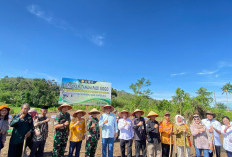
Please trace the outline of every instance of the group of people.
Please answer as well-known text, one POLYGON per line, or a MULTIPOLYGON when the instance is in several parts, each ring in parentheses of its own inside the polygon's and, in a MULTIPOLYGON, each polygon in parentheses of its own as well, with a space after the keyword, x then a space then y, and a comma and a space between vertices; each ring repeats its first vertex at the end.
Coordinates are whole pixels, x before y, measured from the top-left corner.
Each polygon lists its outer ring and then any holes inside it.
MULTIPOLYGON (((54 124, 55 131, 54 136, 54 141, 52 157, 63 157, 68 140, 69 138, 69 157, 72 157, 75 150, 75 157, 79 157, 83 139, 86 140, 85 153, 85 157, 94 157, 100 137, 100 127, 102 130, 101 136, 102 150, 102 156, 106 157, 108 151, 108 157, 113 157, 114 143, 117 136, 120 142, 121 157, 132 157, 132 143, 135 142, 135 153, 136 157, 140 157, 140 151, 142 151, 142 156, 157 157, 171 157, 174 150, 181 157, 190 157, 190 148, 193 144, 195 148, 196 156, 200 157, 203 152, 204 157, 212 157, 214 152, 219 157, 221 153, 221 146, 220 135, 224 134, 223 146, 226 151, 228 157, 232 157, 232 124, 229 118, 225 116, 222 120, 224 124, 222 127, 219 121, 215 120, 215 114, 211 112, 206 112, 206 119, 201 120, 199 115, 194 115, 190 128, 186 123, 184 117, 180 115, 175 115, 175 123, 170 122, 170 113, 165 113, 163 121, 159 122, 155 119, 160 115, 152 111, 146 117, 142 117, 145 112, 137 108, 133 113, 123 110, 116 115, 113 113, 114 108, 108 104, 102 108, 103 113, 98 120, 97 116, 101 113, 95 108, 90 111, 87 121, 83 118, 87 113, 82 110, 75 111, 71 118, 68 112, 73 107, 68 104, 64 104, 58 107, 59 112, 56 116, 54 124), (193 141, 189 140, 191 135, 193 136, 193 141), (127 147, 127 153, 125 153, 125 147, 127 147), (130 119, 131 115, 134 118, 130 119), (175 149, 173 147, 175 142, 175 149)), ((0 105, 0 150, 4 147, 9 126, 13 127, 13 131, 10 140, 8 153, 8 157, 20 157, 27 146, 31 149, 30 157, 42 157, 44 154, 44 149, 48 133, 48 123, 50 119, 47 116, 48 106, 41 106, 41 113, 39 114, 34 110, 30 110, 29 104, 22 104, 21 113, 15 115, 9 125, 8 120, 10 108, 5 105, 0 105)))

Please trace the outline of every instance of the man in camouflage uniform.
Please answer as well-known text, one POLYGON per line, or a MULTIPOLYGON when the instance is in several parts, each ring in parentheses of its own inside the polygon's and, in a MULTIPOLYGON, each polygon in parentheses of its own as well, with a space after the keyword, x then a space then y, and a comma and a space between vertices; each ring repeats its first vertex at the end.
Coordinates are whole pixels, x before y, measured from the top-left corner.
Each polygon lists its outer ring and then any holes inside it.
POLYGON ((57 115, 55 119, 54 125, 55 131, 54 138, 54 142, 53 157, 64 157, 64 154, 67 143, 68 138, 69 134, 70 115, 67 111, 73 108, 69 105, 65 103, 66 104, 61 105, 58 109, 60 111, 57 115))
POLYGON ((86 141, 85 156, 88 157, 94 157, 95 155, 96 150, 99 138, 100 138, 99 123, 98 125, 99 121, 97 118, 97 115, 101 113, 96 109, 95 108, 93 109, 88 113, 91 115, 88 120, 87 123, 87 128, 86 141))

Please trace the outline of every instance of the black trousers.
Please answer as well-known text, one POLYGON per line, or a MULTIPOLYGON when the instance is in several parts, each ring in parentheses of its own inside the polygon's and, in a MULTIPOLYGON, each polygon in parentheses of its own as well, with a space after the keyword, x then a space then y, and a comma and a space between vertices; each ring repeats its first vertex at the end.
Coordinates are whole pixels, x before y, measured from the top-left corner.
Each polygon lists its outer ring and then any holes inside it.
POLYGON ((45 140, 43 141, 33 141, 32 147, 30 155, 30 157, 43 157, 44 151, 44 149, 46 141, 45 140))
POLYGON ((23 143, 15 144, 11 144, 10 142, 8 152, 8 157, 21 157, 22 155, 23 143))
MULTIPOLYGON (((215 146, 216 153, 216 157, 220 157, 221 150, 221 146, 215 146)), ((209 157, 213 157, 213 152, 211 153, 209 153, 209 157)))
MULTIPOLYGON (((170 147, 170 145, 168 144, 163 144, 162 142, 162 157, 169 157, 170 147)), ((171 151, 171 157, 172 157, 173 147, 173 145, 171 145, 172 150, 171 151)))
POLYGON ((136 157, 140 157, 140 150, 142 150, 142 153, 143 157, 146 157, 147 156, 146 147, 146 140, 135 140, 135 149, 136 157))
POLYGON ((132 157, 132 141, 133 143, 132 139, 130 140, 124 140, 120 139, 120 145, 121 153, 121 157, 125 157, 125 146, 127 143, 127 157, 132 157))

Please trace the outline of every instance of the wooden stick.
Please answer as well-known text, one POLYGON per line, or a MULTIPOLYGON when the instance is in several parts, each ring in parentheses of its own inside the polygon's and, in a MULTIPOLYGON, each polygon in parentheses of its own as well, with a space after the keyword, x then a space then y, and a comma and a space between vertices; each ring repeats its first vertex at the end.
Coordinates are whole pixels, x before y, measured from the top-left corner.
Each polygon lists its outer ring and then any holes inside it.
POLYGON ((177 145, 176 135, 175 136, 175 156, 177 157, 177 146, 176 143, 177 145))
POLYGON ((216 157, 216 151, 214 139, 214 135, 212 131, 212 136, 213 148, 213 157, 216 157))
POLYGON ((24 138, 23 146, 22 157, 24 157, 26 153, 26 142, 27 138, 24 138))
POLYGON ((171 157, 172 149, 172 128, 171 128, 170 141, 170 146, 169 153, 169 157, 171 157))
POLYGON ((184 132, 184 155, 185 157, 187 152, 186 151, 186 132, 184 132))
POLYGON ((86 114, 85 119, 85 124, 87 124, 87 119, 88 121, 87 114, 88 116, 87 111, 87 106, 86 104, 86 109, 85 110, 86 114))

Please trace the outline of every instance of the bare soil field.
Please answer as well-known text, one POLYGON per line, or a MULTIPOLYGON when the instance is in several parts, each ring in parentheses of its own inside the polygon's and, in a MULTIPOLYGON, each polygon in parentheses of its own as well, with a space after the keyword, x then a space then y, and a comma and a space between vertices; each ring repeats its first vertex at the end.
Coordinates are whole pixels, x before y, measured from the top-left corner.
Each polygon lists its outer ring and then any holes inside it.
MULTIPOLYGON (((50 157, 52 156, 52 152, 51 154, 53 147, 54 136, 53 119, 51 118, 49 128, 49 134, 45 147, 45 152, 44 156, 46 157, 50 157)), ((8 135, 7 138, 7 140, 5 144, 5 147, 2 149, 0 157, 7 157, 9 143, 10 135, 8 135)), ((119 142, 115 142, 114 149, 114 157, 120 157, 120 146, 119 142)), ((101 149, 102 151, 101 138, 98 143, 97 151, 95 155, 96 157, 100 157, 102 156, 101 149)), ((82 144, 81 153, 80 151, 80 156, 83 157, 85 156, 85 139, 82 144)), ((191 148, 191 155, 193 156, 195 155, 195 151, 193 145, 191 148)), ((69 141, 66 148, 65 156, 68 156, 69 141)), ((221 157, 226 157, 226 154, 224 150, 222 149, 221 157)), ((133 156, 135 156, 135 151, 134 142, 133 145, 133 156)), ((48 116, 49 118, 52 115, 58 114, 54 112, 55 113, 49 113, 48 116)), ((28 147, 27 149, 27 153, 29 156, 30 151, 28 147)), ((73 112, 74 111, 71 111, 71 116, 73 112)), ((222 139, 224 137, 221 137, 221 141, 222 139)))

